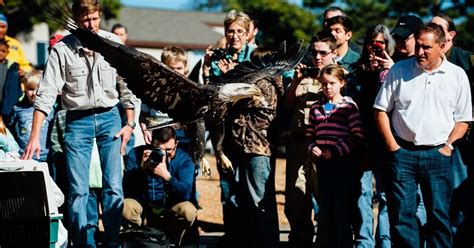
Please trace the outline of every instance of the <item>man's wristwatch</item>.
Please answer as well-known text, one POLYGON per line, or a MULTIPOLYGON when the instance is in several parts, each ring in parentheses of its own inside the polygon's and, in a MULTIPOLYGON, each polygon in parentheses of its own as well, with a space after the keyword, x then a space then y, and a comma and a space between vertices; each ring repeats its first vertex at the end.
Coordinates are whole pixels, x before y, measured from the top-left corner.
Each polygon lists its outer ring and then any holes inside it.
POLYGON ((445 143, 445 144, 452 152, 454 150, 454 146, 453 145, 449 143, 445 143))
POLYGON ((127 121, 126 126, 132 127, 130 128, 135 129, 136 125, 136 123, 134 122, 128 122, 127 121))

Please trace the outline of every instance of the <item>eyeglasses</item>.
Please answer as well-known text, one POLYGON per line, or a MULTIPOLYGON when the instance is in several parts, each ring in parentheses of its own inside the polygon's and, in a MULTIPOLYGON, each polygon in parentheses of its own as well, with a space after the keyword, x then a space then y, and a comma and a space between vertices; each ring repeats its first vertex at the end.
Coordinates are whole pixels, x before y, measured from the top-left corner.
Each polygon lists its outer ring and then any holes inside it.
POLYGON ((226 36, 227 35, 231 37, 235 36, 233 35, 235 34, 240 37, 240 36, 244 36, 247 32, 246 31, 242 29, 237 29, 239 30, 226 30, 225 34, 226 32, 226 36))
POLYGON ((321 57, 325 57, 334 51, 325 51, 319 50, 311 49, 310 48, 309 53, 311 56, 315 56, 316 58, 317 54, 321 55, 321 57))

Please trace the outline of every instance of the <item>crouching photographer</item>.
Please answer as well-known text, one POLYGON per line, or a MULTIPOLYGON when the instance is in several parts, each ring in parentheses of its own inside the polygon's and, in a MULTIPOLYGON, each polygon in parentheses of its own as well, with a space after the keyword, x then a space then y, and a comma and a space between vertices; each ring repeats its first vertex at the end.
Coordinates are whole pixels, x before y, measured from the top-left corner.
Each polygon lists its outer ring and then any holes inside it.
POLYGON ((152 146, 140 146, 133 149, 125 156, 125 171, 123 181, 123 188, 125 197, 123 215, 124 221, 127 226, 153 227, 164 231, 174 245, 179 246, 186 231, 191 227, 197 216, 197 211, 194 205, 190 202, 194 175, 194 165, 190 156, 178 147, 175 130, 170 126, 153 131, 153 137, 152 146))

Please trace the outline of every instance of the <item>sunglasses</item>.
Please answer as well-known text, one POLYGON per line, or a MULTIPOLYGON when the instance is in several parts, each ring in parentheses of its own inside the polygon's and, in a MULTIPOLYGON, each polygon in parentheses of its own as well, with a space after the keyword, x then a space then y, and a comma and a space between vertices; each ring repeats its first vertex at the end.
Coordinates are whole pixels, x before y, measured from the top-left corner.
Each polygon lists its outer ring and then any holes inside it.
POLYGON ((331 51, 326 51, 311 49, 310 51, 309 49, 309 54, 312 56, 317 56, 318 54, 322 56, 320 57, 325 57, 331 53, 333 52, 331 51))

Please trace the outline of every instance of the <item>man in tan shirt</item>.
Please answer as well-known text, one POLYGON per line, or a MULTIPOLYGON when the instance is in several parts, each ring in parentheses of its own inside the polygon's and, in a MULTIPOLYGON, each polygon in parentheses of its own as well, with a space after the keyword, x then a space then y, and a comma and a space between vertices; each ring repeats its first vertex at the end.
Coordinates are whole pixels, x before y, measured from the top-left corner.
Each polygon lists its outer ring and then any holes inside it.
MULTIPOLYGON (((63 108, 67 110, 64 149, 66 157, 69 186, 69 197, 68 202, 70 230, 74 246, 83 247, 96 247, 93 236, 95 229, 88 221, 88 215, 93 211, 98 211, 87 206, 89 191, 89 168, 94 137, 97 142, 103 176, 103 219, 105 230, 103 247, 119 247, 119 233, 123 203, 121 156, 135 126, 133 121, 135 97, 117 74, 116 70, 109 65, 100 54, 89 50, 73 35, 68 35, 53 47, 36 97, 32 131, 22 159, 31 159, 34 155, 38 156, 40 149, 39 139, 41 126, 47 114, 52 108, 58 93, 62 92, 61 99, 63 108), (121 101, 125 109, 128 122, 122 128, 119 111, 116 105, 121 101)), ((116 42, 120 42, 117 36, 99 29, 101 13, 101 7, 97 1, 92 3, 88 0, 75 0, 72 7, 74 20, 101 36, 116 42)))

